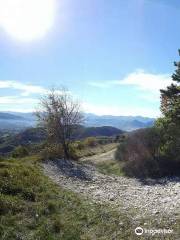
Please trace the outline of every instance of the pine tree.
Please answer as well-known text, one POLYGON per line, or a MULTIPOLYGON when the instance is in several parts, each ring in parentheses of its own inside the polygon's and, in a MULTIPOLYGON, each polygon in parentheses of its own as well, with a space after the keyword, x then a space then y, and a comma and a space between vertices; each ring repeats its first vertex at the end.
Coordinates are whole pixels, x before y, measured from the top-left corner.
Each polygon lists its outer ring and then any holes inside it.
MULTIPOLYGON (((175 82, 169 86, 168 86, 166 90, 161 90, 161 110, 165 117, 169 118, 170 121, 176 123, 176 124, 180 124, 180 62, 174 62, 174 64, 176 68, 175 72, 172 76, 172 80, 175 82)), ((180 54, 180 49, 179 51, 179 56, 180 54)))
MULTIPOLYGON (((161 111, 163 115, 163 117, 159 119, 158 118, 157 125, 161 130, 161 141, 162 139, 161 152, 162 154, 164 159, 164 163, 162 164, 166 164, 171 172, 176 174, 178 170, 179 172, 180 162, 180 62, 175 62, 174 64, 176 68, 175 72, 172 76, 173 83, 164 90, 161 90, 161 111)), ((179 51, 179 56, 180 54, 180 49, 179 51)))

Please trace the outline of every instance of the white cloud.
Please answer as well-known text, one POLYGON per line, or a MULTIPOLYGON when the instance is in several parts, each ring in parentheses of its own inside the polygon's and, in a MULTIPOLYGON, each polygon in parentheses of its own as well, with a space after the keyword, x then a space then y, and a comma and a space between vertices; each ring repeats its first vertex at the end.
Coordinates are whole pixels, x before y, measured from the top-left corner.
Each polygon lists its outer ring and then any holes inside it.
POLYGON ((1 111, 3 111, 8 112, 6 111, 11 112, 15 112, 26 113, 35 112, 35 109, 33 108, 29 108, 25 107, 27 108, 15 107, 13 108, 9 107, 7 108, 2 108, 1 111))
POLYGON ((24 98, 16 96, 4 96, 2 97, 1 95, 0 100, 0 104, 4 104, 4 105, 8 104, 7 105, 11 104, 15 105, 13 104, 35 104, 37 103, 37 99, 33 98, 24 98))
MULTIPOLYGON (((154 74, 146 72, 141 70, 134 71, 136 72, 131 73, 124 78, 120 80, 115 81, 99 82, 92 82, 88 84, 95 87, 108 88, 112 86, 132 86, 136 87, 139 91, 138 96, 142 99, 149 102, 159 102, 159 89, 167 87, 171 83, 171 79, 169 75, 165 74, 154 74)), ((20 94, 17 96, 0 96, 0 104, 5 106, 9 109, 20 109, 25 111, 28 109, 32 110, 34 106, 38 103, 38 99, 36 97, 29 97, 35 94, 43 94, 49 91, 45 88, 37 85, 28 84, 24 84, 18 81, 8 80, 0 80, 0 89, 12 89, 19 90, 20 94), (24 110, 23 110, 23 106, 25 106, 24 110)), ((132 106, 131 108, 129 107, 114 105, 102 105, 86 103, 83 103, 83 107, 85 112, 89 112, 94 113, 98 115, 116 115, 114 116, 123 115, 130 115, 134 116, 139 115, 152 117, 156 117, 160 115, 159 107, 155 108, 149 109, 145 107, 138 106, 136 107, 132 106)), ((61 93, 61 91, 56 89, 57 93, 61 93)))
POLYGON ((129 108, 115 105, 112 106, 110 105, 103 106, 105 105, 92 104, 85 102, 83 104, 83 108, 84 112, 89 113, 93 113, 97 115, 104 115, 123 116, 135 116, 139 115, 147 117, 156 117, 160 116, 160 112, 157 107, 157 109, 153 109, 141 107, 135 107, 133 106, 132 108, 128 107, 129 108))
POLYGON ((37 94, 44 94, 47 90, 44 88, 40 86, 29 84, 24 84, 18 81, 10 80, 0 80, 0 89, 4 89, 17 90, 21 92, 17 95, 7 96, 0 96, 0 100, 1 110, 12 111, 16 111, 21 109, 23 112, 27 112, 32 111, 33 107, 38 103, 38 99, 34 97, 30 97, 30 95, 37 94))
POLYGON ((170 75, 166 74, 155 74, 146 72, 143 70, 138 70, 128 75, 123 79, 119 81, 114 82, 114 84, 125 85, 130 85, 138 87, 141 90, 153 93, 156 92, 156 93, 159 92, 160 89, 163 89, 167 87, 172 81, 170 75))
MULTIPOLYGON (((41 86, 29 84, 24 84, 18 81, 10 80, 0 80, 0 90, 3 89, 17 90, 21 92, 20 93, 15 95, 7 96, 1 96, 0 94, 0 105, 1 109, 0 110, 11 111, 16 111, 27 112, 34 111, 34 110, 37 105, 39 101, 39 96, 40 96, 49 92, 49 89, 47 89, 41 86)), ((62 90, 61 89, 59 90, 55 90, 56 95, 57 94, 61 94, 62 90)), ((65 89, 63 89, 63 91, 65 91, 69 94, 71 94, 71 92, 65 89)))
POLYGON ((168 74, 155 74, 147 72, 143 70, 136 70, 136 71, 129 74, 127 76, 120 80, 115 80, 100 82, 89 82, 88 85, 99 88, 107 88, 115 86, 133 86, 139 90, 140 91, 139 96, 141 98, 147 101, 153 102, 157 102, 159 101, 160 93, 160 89, 164 89, 169 85, 172 83, 171 76, 168 74))
POLYGON ((22 91, 21 95, 24 96, 29 96, 31 94, 41 94, 46 92, 47 91, 46 89, 42 87, 37 85, 25 84, 22 83, 18 81, 12 80, 0 80, 0 89, 13 89, 22 91))

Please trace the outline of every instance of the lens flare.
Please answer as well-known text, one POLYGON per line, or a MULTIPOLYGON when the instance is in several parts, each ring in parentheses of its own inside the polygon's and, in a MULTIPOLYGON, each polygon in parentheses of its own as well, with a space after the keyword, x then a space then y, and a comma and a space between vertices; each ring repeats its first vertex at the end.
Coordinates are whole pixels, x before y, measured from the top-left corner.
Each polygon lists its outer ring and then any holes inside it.
POLYGON ((43 37, 53 25, 55 18, 56 0, 0 0, 0 28, 3 28, 9 35, 18 40, 23 41, 31 41, 43 37))

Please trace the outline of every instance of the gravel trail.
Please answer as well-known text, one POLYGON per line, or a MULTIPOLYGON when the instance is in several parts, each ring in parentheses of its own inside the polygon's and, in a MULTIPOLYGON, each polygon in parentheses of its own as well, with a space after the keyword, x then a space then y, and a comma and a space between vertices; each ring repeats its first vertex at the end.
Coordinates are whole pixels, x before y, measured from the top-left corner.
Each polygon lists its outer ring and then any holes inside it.
POLYGON ((113 159, 114 154, 114 150, 108 151, 110 152, 82 159, 82 163, 73 162, 65 160, 59 160, 49 161, 43 164, 45 174, 51 178, 55 182, 64 188, 80 194, 92 201, 111 204, 127 211, 132 209, 135 210, 140 217, 145 216, 154 216, 159 217, 163 215, 173 217, 173 219, 179 218, 178 214, 180 213, 180 178, 163 178, 157 181, 150 179, 144 183, 135 178, 120 177, 115 175, 109 176, 99 173, 95 166, 91 164, 86 164, 85 159, 89 162, 110 160, 113 159))

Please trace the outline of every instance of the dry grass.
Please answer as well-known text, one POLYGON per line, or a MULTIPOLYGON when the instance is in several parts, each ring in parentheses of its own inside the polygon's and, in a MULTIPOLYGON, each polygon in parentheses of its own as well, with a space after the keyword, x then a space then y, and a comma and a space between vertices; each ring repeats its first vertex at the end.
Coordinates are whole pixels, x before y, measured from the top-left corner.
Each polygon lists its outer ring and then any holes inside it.
POLYGON ((116 143, 110 143, 108 144, 102 145, 98 145, 94 147, 86 147, 83 149, 78 151, 77 153, 80 158, 85 157, 87 157, 103 153, 110 151, 113 149, 114 149, 119 145, 116 143))

